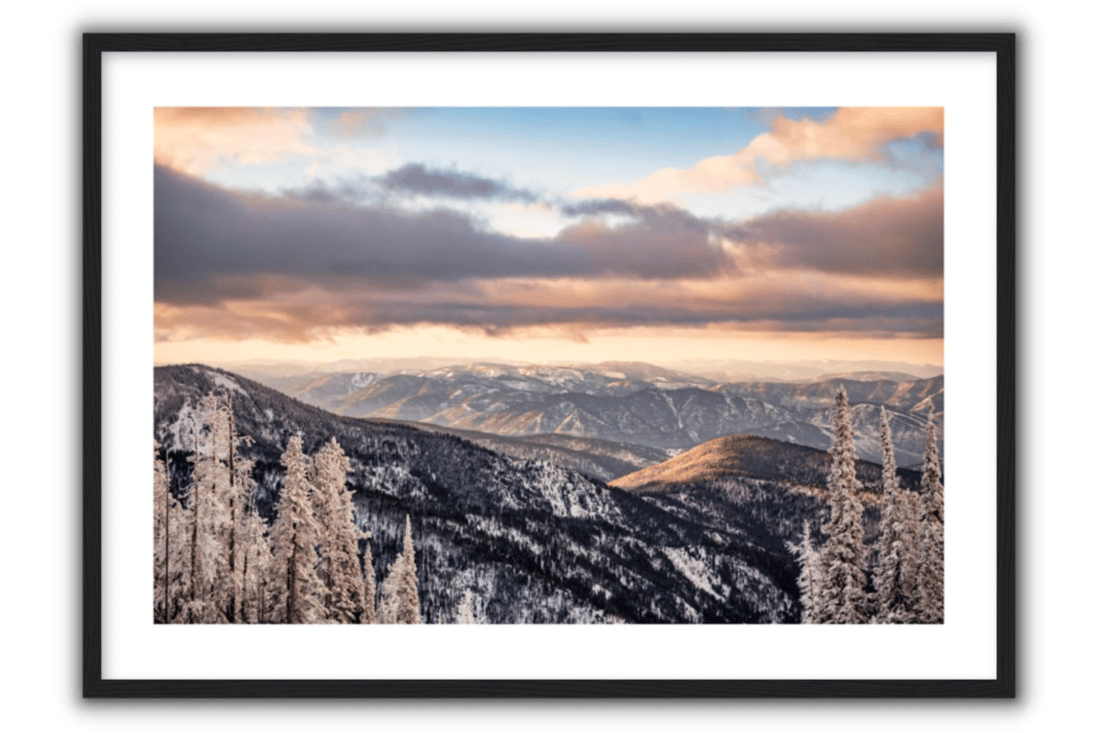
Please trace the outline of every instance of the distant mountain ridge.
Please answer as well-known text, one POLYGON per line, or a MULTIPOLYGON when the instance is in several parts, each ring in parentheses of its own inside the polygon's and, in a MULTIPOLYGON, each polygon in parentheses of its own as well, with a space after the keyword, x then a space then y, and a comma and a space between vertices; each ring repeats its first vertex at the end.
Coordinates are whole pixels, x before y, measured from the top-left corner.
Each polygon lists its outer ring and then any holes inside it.
MULTIPOLYGON (((808 382, 839 375, 871 374, 896 375, 896 381, 929 378, 943 374, 943 368, 935 365, 873 360, 834 360, 763 361, 712 358, 708 359, 665 359, 662 366, 655 367, 703 377, 721 383, 740 381, 783 381, 808 382)), ((262 359, 211 362, 213 366, 251 378, 259 376, 302 376, 309 373, 369 372, 385 375, 400 373, 419 373, 425 370, 449 366, 462 368, 471 364, 468 359, 439 356, 391 357, 347 358, 329 362, 312 362, 262 359)), ((563 366, 585 370, 609 364, 648 364, 644 362, 618 362, 587 363, 552 362, 544 366, 563 366)), ((493 361, 510 366, 538 366, 522 361, 494 359, 493 361)))
POLYGON ((942 426, 944 376, 898 382, 878 374, 860 373, 809 382, 738 382, 721 384, 706 378, 635 362, 607 362, 596 366, 537 366, 488 363, 434 368, 417 373, 386 375, 364 372, 331 373, 266 378, 262 381, 294 397, 338 414, 433 424, 445 428, 511 437, 561 435, 678 452, 717 437, 734 434, 751 434, 825 450, 832 442, 832 405, 837 389, 843 385, 852 404, 858 456, 868 461, 882 460, 877 438, 880 407, 888 409, 899 465, 918 465, 924 448, 924 426, 930 407, 942 426))

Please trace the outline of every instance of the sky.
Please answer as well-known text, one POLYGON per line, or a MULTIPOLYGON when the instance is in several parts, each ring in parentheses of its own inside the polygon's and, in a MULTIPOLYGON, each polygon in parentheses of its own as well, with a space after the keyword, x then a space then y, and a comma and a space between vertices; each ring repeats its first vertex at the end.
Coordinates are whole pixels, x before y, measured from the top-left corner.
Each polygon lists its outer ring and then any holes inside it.
POLYGON ((549 362, 728 360, 871 360, 943 365, 943 109, 891 108, 312 108, 156 108, 154 115, 154 303, 156 363, 227 362, 260 359, 311 361, 421 356, 549 362))

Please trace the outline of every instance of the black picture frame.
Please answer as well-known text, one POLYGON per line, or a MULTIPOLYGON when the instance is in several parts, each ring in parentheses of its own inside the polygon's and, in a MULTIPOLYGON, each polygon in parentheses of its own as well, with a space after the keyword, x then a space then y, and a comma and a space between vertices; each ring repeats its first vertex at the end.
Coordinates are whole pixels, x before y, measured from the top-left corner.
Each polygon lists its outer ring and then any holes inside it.
POLYGON ((1041 24, 1024 6, 982 6, 975 16, 957 8, 932 18, 925 7, 862 6, 859 21, 839 23, 831 6, 802 6, 796 18, 779 6, 759 8, 751 33, 567 33, 469 34, 447 33, 328 33, 350 25, 329 6, 264 6, 262 18, 222 22, 222 33, 205 33, 211 25, 183 6, 82 6, 65 15, 55 32, 55 230, 58 243, 80 236, 84 283, 81 352, 83 467, 80 508, 63 500, 71 487, 55 482, 55 704, 68 722, 88 730, 120 730, 170 720, 174 730, 196 730, 211 725, 209 705, 174 704, 166 716, 162 701, 207 700, 248 709, 249 726, 257 730, 305 730, 358 720, 364 700, 445 699, 449 704, 423 710, 417 725, 443 728, 461 723, 454 715, 485 699, 525 700, 541 726, 571 729, 575 712, 554 702, 563 699, 619 701, 619 725, 641 729, 682 727, 685 708, 663 704, 668 700, 727 701, 741 723, 762 715, 779 730, 856 729, 862 722, 881 728, 880 709, 910 730, 957 729, 971 725, 983 730, 1018 730, 1040 715, 1046 696, 1046 613, 1043 595, 1017 592, 1018 557, 1029 557, 1030 587, 1045 588, 1045 492, 1016 492, 1018 460, 1016 330, 1018 260, 1038 282, 1045 282, 1044 248, 1019 249, 1018 241, 1045 242, 1045 204, 1018 208, 1018 201, 1046 201, 1045 158, 1039 148, 1019 145, 1019 140, 1046 140, 1046 38, 1041 24), (998 57, 998 628, 997 680, 116 680, 101 678, 101 421, 100 54, 112 51, 450 51, 666 51, 757 51, 995 52, 998 57), (1026 517, 1027 532, 1018 531, 1018 517, 1026 517))

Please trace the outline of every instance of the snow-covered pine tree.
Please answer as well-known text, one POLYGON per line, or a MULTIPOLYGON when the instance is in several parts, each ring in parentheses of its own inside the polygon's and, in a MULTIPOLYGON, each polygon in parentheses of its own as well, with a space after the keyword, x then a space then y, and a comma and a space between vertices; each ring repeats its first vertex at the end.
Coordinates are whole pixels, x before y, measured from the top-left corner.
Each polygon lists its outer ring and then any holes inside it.
POLYGON ((201 400, 198 411, 199 424, 195 432, 192 478, 189 500, 191 515, 189 599, 187 606, 187 620, 191 623, 224 623, 227 619, 229 557, 227 549, 231 525, 228 499, 230 482, 228 460, 231 431, 224 405, 217 395, 209 394, 201 400))
POLYGON ((874 595, 873 599, 874 615, 877 622, 895 624, 916 622, 917 588, 917 575, 920 543, 916 520, 912 513, 909 492, 901 490, 887 412, 884 406, 881 410, 880 434, 883 456, 882 468, 883 484, 881 533, 877 543, 878 562, 873 574, 874 595))
POLYGON ((217 610, 215 621, 236 623, 243 591, 243 531, 244 509, 248 502, 254 486, 251 476, 252 461, 243 458, 239 451, 240 445, 251 440, 237 435, 231 395, 223 390, 208 395, 204 402, 202 414, 206 427, 204 434, 208 442, 206 460, 210 462, 203 475, 208 479, 206 510, 207 525, 214 538, 213 546, 218 550, 214 565, 214 581, 210 591, 210 602, 217 610))
POLYGON ((355 519, 355 512, 347 486, 347 476, 351 463, 334 437, 315 456, 313 463, 315 482, 315 504, 321 535, 328 619, 340 623, 353 623, 363 611, 363 581, 358 555, 358 542, 360 535, 355 519))
POLYGON ((169 537, 168 544, 168 560, 166 564, 168 572, 168 593, 169 605, 167 616, 169 623, 186 623, 190 621, 186 608, 191 598, 190 583, 191 574, 190 569, 191 553, 190 549, 191 531, 193 524, 192 512, 178 501, 170 505, 167 525, 169 537))
POLYGON ((405 624, 421 624, 419 597, 417 585, 417 572, 411 532, 411 520, 407 514, 403 549, 391 565, 383 582, 381 592, 382 597, 378 614, 380 623, 405 624))
POLYGON ((407 514, 402 557, 401 570, 397 592, 398 603, 396 623, 407 624, 417 624, 421 623, 417 570, 411 530, 411 520, 407 514))
POLYGON ((273 560, 271 543, 267 531, 267 526, 256 507, 254 494, 250 494, 242 521, 242 549, 240 553, 241 569, 241 588, 239 608, 239 618, 241 623, 264 623, 270 620, 272 614, 268 588, 268 580, 271 574, 273 560))
POLYGON ((805 624, 819 623, 822 615, 821 607, 822 573, 820 554, 813 546, 808 522, 803 522, 802 541, 797 545, 788 542, 788 547, 799 560, 800 570, 798 581, 802 611, 801 622, 805 624))
POLYGON ((253 488, 250 463, 239 455, 239 446, 243 439, 237 435, 231 397, 228 392, 220 391, 207 395, 203 402, 202 418, 205 425, 206 449, 201 457, 204 465, 202 476, 206 483, 204 521, 199 531, 206 533, 211 550, 213 580, 208 589, 208 612, 212 612, 210 620, 216 622, 235 622, 237 615, 242 591, 243 509, 253 488))
POLYGON ((366 545, 363 558, 363 611, 358 622, 362 624, 373 624, 379 622, 376 604, 376 589, 374 577, 373 559, 369 544, 366 545))
POLYGON ((302 448, 302 436, 294 435, 281 458, 286 474, 277 506, 277 517, 271 529, 271 535, 275 548, 273 567, 273 584, 276 600, 272 621, 284 623, 320 623, 326 620, 322 600, 324 586, 316 573, 318 558, 315 548, 320 543, 319 529, 312 510, 311 489, 306 479, 306 460, 302 448))
POLYGON ((272 552, 267 525, 256 507, 256 484, 252 478, 253 460, 242 456, 239 448, 252 442, 248 436, 237 436, 230 408, 230 431, 233 438, 229 463, 232 480, 232 531, 230 547, 230 558, 232 574, 230 611, 234 623, 261 623, 271 615, 265 587, 271 570, 272 552))
POLYGON ((855 468, 854 438, 846 393, 842 385, 837 394, 834 416, 834 440, 830 449, 831 465, 827 483, 832 516, 823 531, 829 536, 821 551, 822 575, 822 586, 820 622, 836 624, 867 623, 866 570, 866 552, 863 542, 862 506, 857 493, 860 487, 855 468))
POLYGON ((919 609, 920 623, 942 623, 944 619, 944 492, 940 468, 933 409, 930 405, 926 431, 926 448, 923 461, 921 485, 922 515, 920 523, 921 533, 920 545, 921 557, 918 578, 920 597, 919 609))

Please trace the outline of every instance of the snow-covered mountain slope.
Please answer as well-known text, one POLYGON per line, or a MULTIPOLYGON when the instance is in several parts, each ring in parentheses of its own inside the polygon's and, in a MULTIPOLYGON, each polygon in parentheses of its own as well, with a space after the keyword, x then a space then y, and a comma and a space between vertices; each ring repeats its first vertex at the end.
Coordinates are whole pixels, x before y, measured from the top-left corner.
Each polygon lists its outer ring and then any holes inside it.
POLYGON ((859 374, 807 382, 742 382, 721 385, 706 378, 633 362, 610 362, 579 366, 522 366, 503 364, 477 364, 443 367, 412 373, 387 375, 363 372, 313 374, 305 377, 267 379, 268 384, 298 399, 342 415, 428 423, 452 429, 514 437, 564 435, 679 452, 722 435, 749 434, 825 449, 832 441, 831 409, 837 389, 844 385, 852 405, 858 456, 871 461, 881 460, 877 439, 879 407, 886 407, 890 413, 899 465, 919 464, 924 446, 924 423, 931 406, 942 428, 943 377, 898 382, 884 374, 859 374))
POLYGON ((421 430, 442 432, 461 437, 475 444, 512 458, 540 460, 559 467, 576 471, 606 482, 668 459, 674 451, 561 434, 547 434, 512 437, 453 428, 441 428, 428 423, 410 423, 421 430))
POLYGON ((255 460, 256 495, 261 512, 270 520, 284 476, 278 460, 291 435, 300 434, 308 454, 334 436, 352 461, 349 477, 361 527, 370 531, 378 583, 399 549, 406 514, 412 517, 423 614, 427 622, 451 621, 465 591, 472 590, 478 616, 493 623, 561 622, 713 622, 764 623, 797 621, 794 562, 779 540, 756 520, 731 518, 722 526, 668 510, 646 499, 545 461, 508 458, 456 436, 403 425, 338 416, 305 404, 242 377, 201 366, 159 367, 155 372, 154 434, 168 459, 175 491, 186 481, 193 442, 195 406, 204 394, 220 388, 231 394, 237 431, 253 440, 242 452, 255 460))

